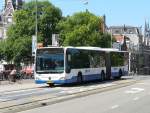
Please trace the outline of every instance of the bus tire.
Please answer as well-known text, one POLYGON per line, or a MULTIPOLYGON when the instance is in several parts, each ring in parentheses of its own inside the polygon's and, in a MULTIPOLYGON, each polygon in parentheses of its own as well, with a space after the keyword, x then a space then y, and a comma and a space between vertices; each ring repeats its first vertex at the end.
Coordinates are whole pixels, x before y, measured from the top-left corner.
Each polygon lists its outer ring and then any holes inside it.
POLYGON ((104 81, 105 79, 105 74, 103 70, 101 73, 101 81, 104 81))
POLYGON ((84 81, 83 80, 82 73, 79 72, 77 78, 77 83, 80 84, 84 81))
POLYGON ((123 72, 120 68, 119 73, 119 74, 120 79, 123 75, 123 72))
POLYGON ((120 79, 123 75, 123 73, 121 69, 119 69, 118 76, 117 75, 116 79, 120 79))

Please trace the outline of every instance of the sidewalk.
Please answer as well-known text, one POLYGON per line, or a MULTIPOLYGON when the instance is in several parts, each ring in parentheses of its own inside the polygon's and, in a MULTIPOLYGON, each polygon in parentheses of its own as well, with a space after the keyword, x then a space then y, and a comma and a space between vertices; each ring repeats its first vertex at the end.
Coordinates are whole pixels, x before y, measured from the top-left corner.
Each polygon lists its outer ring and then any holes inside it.
POLYGON ((29 89, 36 88, 44 86, 46 86, 46 84, 35 84, 34 79, 26 79, 24 80, 18 81, 14 83, 13 82, 9 83, 9 81, 0 81, 0 92, 7 92, 20 90, 29 89))

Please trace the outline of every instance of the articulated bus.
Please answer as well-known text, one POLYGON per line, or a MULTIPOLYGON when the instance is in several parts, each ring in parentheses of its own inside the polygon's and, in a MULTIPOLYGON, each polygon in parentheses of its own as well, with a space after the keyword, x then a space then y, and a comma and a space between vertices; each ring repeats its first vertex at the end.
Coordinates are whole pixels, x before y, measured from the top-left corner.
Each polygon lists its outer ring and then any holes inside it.
POLYGON ((36 53, 35 64, 35 70, 34 74, 35 78, 35 81, 37 84, 44 83, 51 85, 58 84, 79 83, 87 81, 98 80, 102 80, 100 81, 111 79, 117 79, 122 78, 120 77, 128 74, 128 52, 126 51, 120 51, 116 49, 107 49, 96 47, 43 47, 38 49, 37 49, 36 53))

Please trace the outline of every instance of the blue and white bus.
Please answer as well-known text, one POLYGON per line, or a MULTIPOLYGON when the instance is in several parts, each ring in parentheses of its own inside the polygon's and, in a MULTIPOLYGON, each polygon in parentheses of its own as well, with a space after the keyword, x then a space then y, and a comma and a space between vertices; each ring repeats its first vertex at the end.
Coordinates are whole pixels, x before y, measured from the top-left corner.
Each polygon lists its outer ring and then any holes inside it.
POLYGON ((38 49, 37 49, 36 53, 35 64, 35 73, 34 71, 35 78, 35 82, 39 84, 42 83, 46 83, 50 85, 53 84, 59 84, 76 83, 80 83, 86 81, 96 80, 100 80, 102 81, 108 79, 117 79, 122 78, 120 77, 128 74, 128 52, 124 51, 120 51, 116 49, 107 49, 96 47, 43 47, 38 49))

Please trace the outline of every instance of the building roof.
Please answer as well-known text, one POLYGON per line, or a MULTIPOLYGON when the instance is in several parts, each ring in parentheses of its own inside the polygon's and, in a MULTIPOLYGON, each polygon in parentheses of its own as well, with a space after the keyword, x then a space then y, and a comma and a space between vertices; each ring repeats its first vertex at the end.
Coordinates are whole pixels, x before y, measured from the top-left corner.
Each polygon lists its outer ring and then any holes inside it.
POLYGON ((125 28, 138 28, 140 27, 131 26, 127 26, 123 25, 121 26, 110 26, 109 29, 114 28, 118 28, 116 29, 120 28, 118 29, 125 28))

